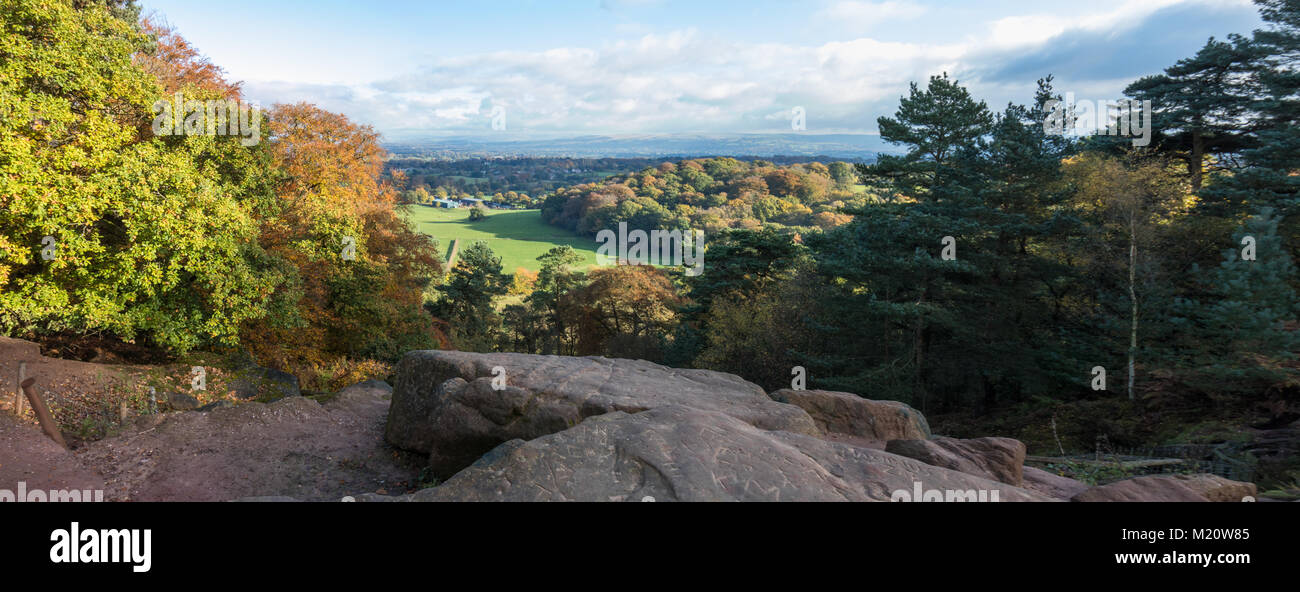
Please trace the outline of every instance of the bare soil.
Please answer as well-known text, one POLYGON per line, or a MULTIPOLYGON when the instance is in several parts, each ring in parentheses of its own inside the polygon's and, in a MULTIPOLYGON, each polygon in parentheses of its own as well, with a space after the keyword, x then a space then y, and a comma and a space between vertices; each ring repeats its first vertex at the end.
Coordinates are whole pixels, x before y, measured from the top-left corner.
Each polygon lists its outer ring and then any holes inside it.
POLYGON ((220 368, 212 367, 209 391, 192 392, 204 404, 223 400, 232 405, 207 411, 171 411, 154 400, 148 391, 185 390, 189 365, 108 364, 45 357, 36 343, 0 337, 0 489, 16 490, 19 480, 29 489, 103 489, 108 501, 223 501, 251 497, 286 496, 312 501, 333 501, 360 493, 399 494, 419 489, 419 471, 428 459, 392 448, 383 439, 392 389, 379 381, 344 390, 324 403, 305 397, 292 397, 272 403, 234 402, 221 389, 224 377, 220 368), (15 415, 20 363, 56 417, 72 450, 64 451, 41 432, 24 396, 24 413, 15 415))

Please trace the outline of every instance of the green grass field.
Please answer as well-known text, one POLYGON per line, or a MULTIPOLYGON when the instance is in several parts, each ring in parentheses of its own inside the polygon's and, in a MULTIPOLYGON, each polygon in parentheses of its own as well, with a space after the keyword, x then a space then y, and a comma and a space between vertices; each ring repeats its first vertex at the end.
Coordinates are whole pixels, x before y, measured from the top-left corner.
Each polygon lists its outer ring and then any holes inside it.
POLYGON ((460 239, 460 253, 482 239, 502 260, 503 273, 513 273, 519 267, 537 272, 539 266, 536 258, 555 246, 569 245, 586 258, 582 265, 595 265, 597 242, 568 231, 544 223, 539 210, 487 210, 487 218, 477 222, 468 222, 469 208, 445 209, 413 205, 409 209, 409 219, 413 221, 419 231, 434 237, 438 241, 440 253, 445 257, 453 239, 460 239))

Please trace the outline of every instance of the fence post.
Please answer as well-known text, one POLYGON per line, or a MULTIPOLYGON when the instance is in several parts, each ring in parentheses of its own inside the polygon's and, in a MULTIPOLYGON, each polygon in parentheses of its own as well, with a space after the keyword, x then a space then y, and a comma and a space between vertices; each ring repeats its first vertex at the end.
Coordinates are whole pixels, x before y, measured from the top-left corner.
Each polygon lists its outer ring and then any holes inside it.
POLYGON ((68 446, 64 440, 45 403, 32 386, 35 382, 35 378, 28 378, 19 386, 24 390, 44 432, 54 441, 66 450, 68 446))

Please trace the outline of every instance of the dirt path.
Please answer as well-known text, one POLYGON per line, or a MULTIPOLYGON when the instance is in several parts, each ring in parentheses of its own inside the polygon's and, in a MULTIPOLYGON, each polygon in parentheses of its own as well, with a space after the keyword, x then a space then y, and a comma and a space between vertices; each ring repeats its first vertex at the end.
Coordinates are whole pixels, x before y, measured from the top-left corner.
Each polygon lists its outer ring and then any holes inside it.
POLYGON ((86 445, 75 453, 81 462, 106 476, 109 499, 124 501, 225 501, 247 497, 288 496, 307 501, 339 501, 343 496, 369 492, 402 493, 413 486, 423 460, 385 445, 383 435, 392 389, 382 382, 370 382, 345 389, 325 405, 303 397, 293 397, 269 404, 251 403, 205 412, 183 412, 142 418, 134 431, 86 445))
POLYGON ((0 489, 18 493, 19 489, 48 491, 55 490, 105 490, 105 479, 100 473, 86 466, 71 453, 61 448, 38 429, 23 423, 7 413, 0 413, 0 489))
POLYGON ((375 380, 345 389, 324 404, 302 397, 291 397, 271 404, 245 403, 204 412, 139 413, 137 400, 123 422, 116 409, 135 391, 144 392, 137 375, 153 367, 102 364, 44 357, 35 343, 0 337, 0 490, 17 491, 21 481, 28 490, 103 489, 106 501, 224 501, 247 497, 290 496, 302 500, 325 501, 363 493, 403 493, 415 487, 420 469, 428 459, 393 449, 384 442, 384 430, 391 398, 391 386, 375 380), (13 414, 20 364, 26 367, 26 376, 37 378, 36 388, 62 422, 73 451, 64 451, 41 433, 29 408, 18 417, 13 414), (93 419, 101 429, 81 430, 67 424, 66 417, 93 419), (106 432, 115 434, 108 438, 83 440, 83 434, 95 438, 106 432))

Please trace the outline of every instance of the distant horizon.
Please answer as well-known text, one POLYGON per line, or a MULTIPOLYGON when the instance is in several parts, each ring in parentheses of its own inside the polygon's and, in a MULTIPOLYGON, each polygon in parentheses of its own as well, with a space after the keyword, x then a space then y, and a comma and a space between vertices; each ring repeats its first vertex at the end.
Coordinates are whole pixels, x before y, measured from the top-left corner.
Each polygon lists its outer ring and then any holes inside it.
POLYGON ((431 134, 416 131, 402 136, 383 135, 380 143, 396 157, 442 152, 460 154, 467 158, 491 157, 654 158, 695 158, 718 157, 753 158, 778 157, 802 158, 815 156, 855 161, 872 161, 880 153, 902 153, 901 149, 886 142, 877 134, 829 133, 696 133, 596 134, 569 135, 560 133, 431 134))

